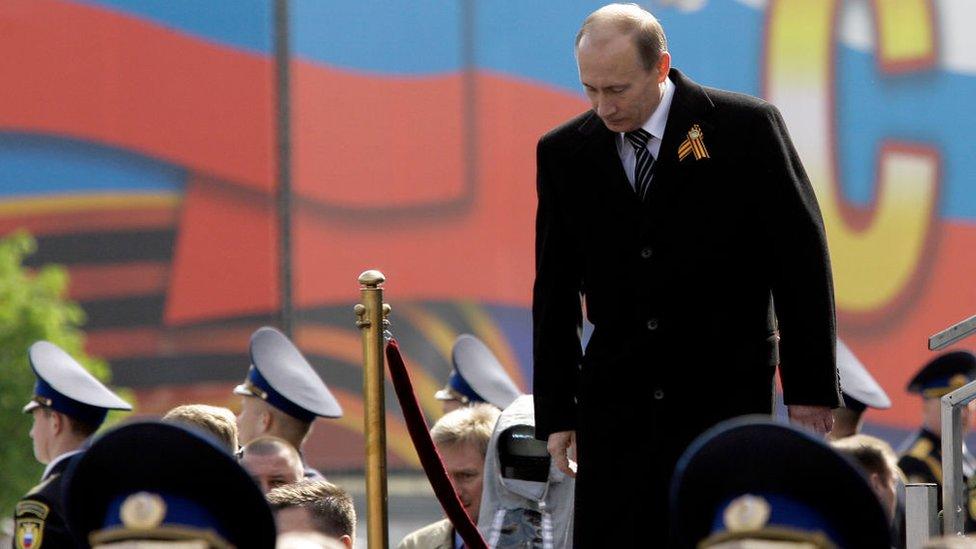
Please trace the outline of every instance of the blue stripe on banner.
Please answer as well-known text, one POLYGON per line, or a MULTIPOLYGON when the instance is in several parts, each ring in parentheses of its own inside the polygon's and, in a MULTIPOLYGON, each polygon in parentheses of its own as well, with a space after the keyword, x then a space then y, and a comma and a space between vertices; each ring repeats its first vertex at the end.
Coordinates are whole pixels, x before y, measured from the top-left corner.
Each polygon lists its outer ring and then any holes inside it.
POLYGON ((273 0, 74 0, 78 3, 110 9, 147 20, 222 45, 270 55, 273 50, 273 0))
POLYGON ((79 192, 100 192, 121 190, 146 192, 159 191, 182 191, 187 174, 183 168, 140 155, 100 145, 64 138, 13 133, 0 133, 0 197, 22 195, 65 194, 79 192))

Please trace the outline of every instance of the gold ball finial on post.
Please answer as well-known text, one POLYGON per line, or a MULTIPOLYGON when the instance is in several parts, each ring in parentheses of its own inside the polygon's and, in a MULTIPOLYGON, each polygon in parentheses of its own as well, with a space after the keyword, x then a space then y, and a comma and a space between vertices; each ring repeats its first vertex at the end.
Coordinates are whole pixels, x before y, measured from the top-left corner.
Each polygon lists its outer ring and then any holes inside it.
POLYGON ((375 270, 367 270, 360 275, 358 280, 361 285, 372 288, 378 287, 384 283, 386 279, 382 272, 375 270))

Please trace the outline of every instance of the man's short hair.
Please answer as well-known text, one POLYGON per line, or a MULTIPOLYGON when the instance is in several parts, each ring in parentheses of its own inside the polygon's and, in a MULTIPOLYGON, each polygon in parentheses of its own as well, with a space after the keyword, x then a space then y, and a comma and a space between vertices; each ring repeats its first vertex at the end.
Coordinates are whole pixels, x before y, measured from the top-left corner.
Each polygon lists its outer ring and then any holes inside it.
POLYGON ((874 472, 881 478, 886 480, 893 476, 904 479, 897 465, 897 458, 893 450, 885 441, 869 435, 861 434, 856 434, 851 436, 836 440, 830 443, 835 450, 853 460, 869 475, 874 472))
POLYGON ((486 454, 489 442, 500 412, 496 407, 485 403, 480 403, 472 406, 460 408, 442 416, 433 426, 430 433, 434 443, 439 446, 451 446, 467 444, 475 445, 479 450, 482 457, 486 454))
POLYGON ((593 12, 586 18, 577 34, 575 44, 577 48, 585 35, 597 26, 612 26, 618 33, 632 36, 643 66, 648 71, 655 67, 662 54, 668 50, 667 39, 663 28, 659 21, 648 11, 633 3, 627 4, 616 3, 607 5, 593 12))
POLYGON ((356 515, 352 498, 344 489, 327 481, 306 479, 292 484, 275 488, 267 493, 266 498, 275 513, 280 510, 291 507, 299 507, 307 510, 315 523, 317 530, 327 535, 338 538, 344 535, 353 536, 356 528, 356 515))
POLYGON ((54 409, 46 406, 41 406, 42 413, 47 417, 54 413, 58 413, 66 420, 70 432, 75 436, 81 438, 87 438, 93 435, 98 429, 98 425, 86 422, 54 409))
POLYGON ((252 440, 243 446, 240 453, 241 456, 254 455, 267 456, 276 455, 283 452, 287 453, 292 460, 301 463, 301 457, 297 450, 292 444, 285 440, 278 437, 267 435, 263 435, 252 440))
POLYGON ((232 454, 237 452, 238 446, 238 434, 235 415, 232 411, 226 408, 202 404, 179 405, 165 414, 162 419, 165 422, 177 423, 201 429, 212 435, 232 454))

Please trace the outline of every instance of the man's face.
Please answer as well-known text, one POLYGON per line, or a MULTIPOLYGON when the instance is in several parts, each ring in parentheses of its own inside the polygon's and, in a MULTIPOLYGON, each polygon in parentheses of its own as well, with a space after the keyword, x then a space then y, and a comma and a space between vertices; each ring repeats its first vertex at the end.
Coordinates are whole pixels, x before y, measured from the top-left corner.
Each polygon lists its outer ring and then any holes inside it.
POLYGON ((239 444, 243 446, 261 434, 259 431, 259 423, 260 415, 264 410, 262 401, 256 397, 248 396, 241 396, 242 403, 240 412, 237 417, 237 421, 239 444))
POLYGON ((289 452, 282 451, 275 454, 263 455, 244 452, 240 463, 249 473, 265 494, 272 489, 281 486, 294 483, 302 479, 303 473, 301 466, 289 452))
POLYGON ((48 464, 52 458, 50 454, 54 435, 54 414, 42 408, 36 408, 31 411, 33 418, 33 425, 29 433, 33 443, 33 449, 34 455, 38 462, 44 464, 48 464))
POLYGON ((641 62, 633 38, 627 35, 608 35, 606 31, 594 31, 583 36, 577 49, 577 60, 580 79, 594 110, 609 129, 615 132, 627 132, 641 127, 660 103, 662 95, 661 83, 665 80, 670 64, 670 55, 664 52, 656 66, 648 71, 641 62))
POLYGON ((484 456, 476 445, 463 443, 454 445, 437 446, 447 472, 456 488, 458 495, 469 517, 474 521, 478 522, 483 485, 484 456))

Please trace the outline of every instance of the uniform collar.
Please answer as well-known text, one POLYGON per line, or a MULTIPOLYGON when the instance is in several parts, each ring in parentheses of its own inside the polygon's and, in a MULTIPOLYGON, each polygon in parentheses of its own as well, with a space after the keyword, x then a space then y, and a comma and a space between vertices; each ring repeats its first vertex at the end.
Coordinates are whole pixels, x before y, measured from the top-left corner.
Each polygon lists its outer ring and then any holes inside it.
POLYGON ((40 481, 46 480, 54 471, 57 466, 69 458, 83 452, 85 448, 79 448, 79 449, 63 453, 49 462, 45 468, 40 481))

